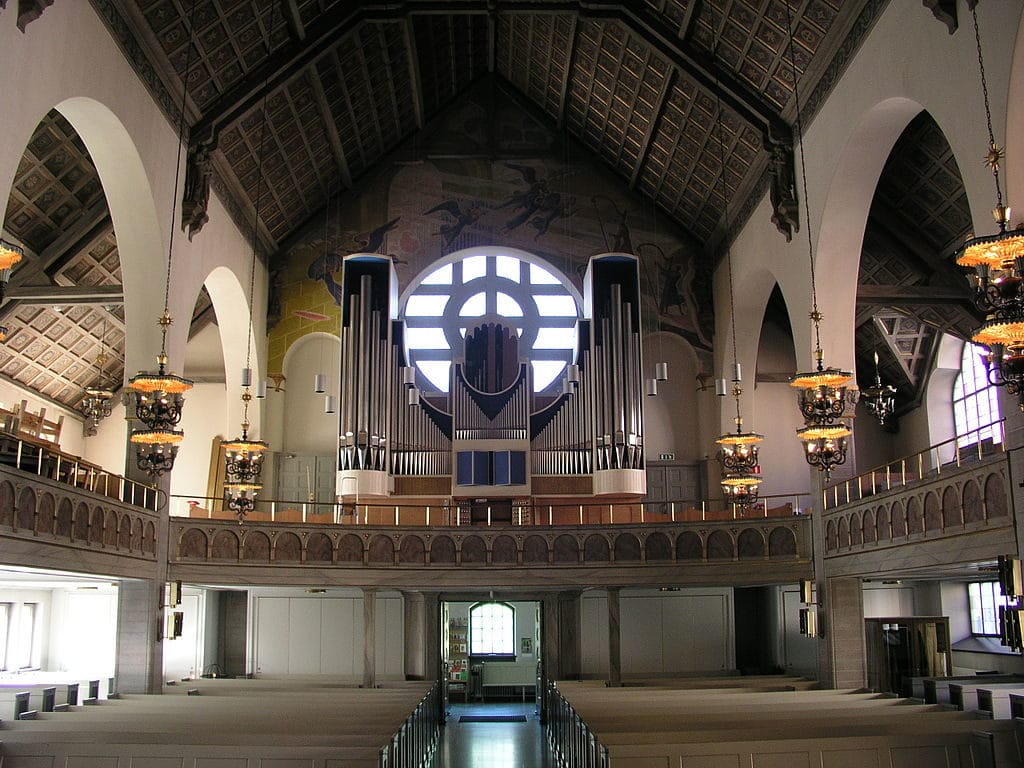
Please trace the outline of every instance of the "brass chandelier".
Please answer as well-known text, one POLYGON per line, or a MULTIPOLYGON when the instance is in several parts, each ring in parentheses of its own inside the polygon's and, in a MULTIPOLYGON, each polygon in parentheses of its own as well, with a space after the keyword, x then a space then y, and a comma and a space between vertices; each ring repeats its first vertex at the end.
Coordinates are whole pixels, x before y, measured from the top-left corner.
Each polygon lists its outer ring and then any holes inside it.
POLYGON ((826 481, 835 467, 845 463, 847 456, 847 437, 853 433, 843 419, 847 403, 847 386, 852 379, 851 372, 825 366, 820 336, 820 324, 823 318, 817 303, 815 267, 803 141, 797 69, 794 60, 794 36, 790 8, 786 3, 789 60, 793 81, 795 109, 795 138, 799 146, 801 175, 808 246, 812 305, 809 315, 813 328, 815 369, 808 372, 797 372, 789 381, 791 386, 800 390, 797 403, 806 426, 797 430, 796 435, 804 443, 806 463, 822 472, 826 481))
POLYGON ((185 392, 193 387, 192 381, 167 371, 168 361, 166 350, 167 331, 174 322, 169 310, 169 297, 174 237, 179 188, 182 149, 184 141, 189 74, 191 69, 193 18, 196 3, 193 1, 189 17, 189 31, 178 128, 178 147, 165 282, 164 309, 157 322, 161 330, 161 350, 156 356, 157 371, 140 372, 128 380, 127 388, 134 396, 134 415, 146 428, 131 431, 130 441, 136 448, 137 467, 154 478, 172 470, 184 432, 177 428, 181 418, 185 392))
POLYGON ((887 425, 895 410, 895 403, 896 387, 890 384, 883 384, 880 376, 878 351, 873 352, 875 375, 874 381, 871 386, 861 390, 860 401, 882 426, 887 425))
POLYGON ((105 366, 109 359, 106 348, 106 339, 107 331, 106 320, 104 320, 101 349, 96 358, 96 364, 98 371, 97 379, 93 385, 86 388, 81 405, 87 421, 86 436, 96 436, 99 423, 102 419, 110 416, 111 412, 110 402, 114 396, 113 392, 104 385, 106 378, 105 366))
POLYGON ((1010 230, 1011 208, 1004 204, 999 173, 1005 150, 995 143, 976 9, 971 7, 989 143, 985 161, 992 173, 996 191, 996 205, 992 212, 999 231, 995 234, 969 238, 957 253, 956 264, 974 269, 975 303, 986 315, 985 323, 972 335, 972 341, 988 348, 988 380, 993 385, 1006 388, 1008 393, 1017 396, 1020 409, 1024 410, 1024 264, 1024 229, 1010 230))

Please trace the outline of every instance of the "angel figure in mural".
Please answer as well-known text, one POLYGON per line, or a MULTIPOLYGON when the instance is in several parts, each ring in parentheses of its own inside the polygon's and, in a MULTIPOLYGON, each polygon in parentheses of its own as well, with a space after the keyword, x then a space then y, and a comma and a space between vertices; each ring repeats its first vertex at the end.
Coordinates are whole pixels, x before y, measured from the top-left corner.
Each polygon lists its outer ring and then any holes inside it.
POLYGON ((497 207, 498 209, 510 207, 519 212, 506 223, 504 232, 509 232, 528 222, 536 231, 535 239, 546 233, 550 225, 555 219, 571 215, 574 201, 563 198, 562 194, 549 188, 547 179, 538 178, 536 169, 530 166, 505 163, 506 167, 519 173, 524 181, 529 185, 527 189, 510 195, 508 199, 497 207))
POLYGON ((445 221, 440 225, 439 234, 444 237, 446 246, 450 246, 462 232, 465 227, 476 222, 483 214, 487 208, 480 204, 472 204, 463 209, 461 202, 456 200, 447 200, 424 212, 424 216, 436 213, 444 213, 451 217, 454 221, 445 221))
POLYGON ((628 211, 624 209, 620 209, 614 200, 602 195, 590 197, 597 214, 606 249, 612 253, 634 253, 627 221, 628 211), (600 201, 605 201, 614 211, 614 219, 616 227, 609 240, 609 234, 605 229, 605 218, 601 210, 600 201))
MULTIPOLYGON (((307 277, 312 280, 322 282, 336 305, 341 306, 342 296, 342 288, 334 279, 334 273, 342 269, 344 256, 336 252, 332 252, 325 249, 324 253, 312 261, 307 269, 307 277)), ((399 218, 395 218, 373 230, 355 235, 352 240, 352 247, 344 249, 349 253, 375 253, 379 252, 384 243, 384 236, 397 225, 399 218)))

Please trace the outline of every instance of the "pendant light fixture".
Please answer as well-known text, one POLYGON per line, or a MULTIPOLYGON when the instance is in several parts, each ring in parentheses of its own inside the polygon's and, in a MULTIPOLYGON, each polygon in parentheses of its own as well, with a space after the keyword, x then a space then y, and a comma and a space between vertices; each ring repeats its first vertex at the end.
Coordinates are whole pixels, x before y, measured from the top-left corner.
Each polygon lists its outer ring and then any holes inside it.
POLYGON ((869 387, 861 390, 860 399, 868 410, 878 421, 880 425, 886 426, 895 409, 895 401, 896 387, 890 384, 883 385, 879 369, 879 356, 877 350, 873 354, 875 375, 873 384, 869 387))
MULTIPOLYGON (((726 170, 725 141, 721 102, 716 90, 717 128, 719 151, 721 193, 724 207, 723 213, 725 240, 725 252, 724 257, 727 269, 732 359, 732 381, 731 394, 735 402, 735 431, 719 435, 715 442, 720 447, 717 456, 722 472, 720 483, 725 500, 733 504, 740 513, 748 511, 757 501, 762 480, 758 457, 758 446, 763 440, 763 435, 743 431, 743 418, 741 412, 742 378, 737 345, 733 278, 729 238, 730 224, 726 170)), ((728 390, 725 379, 719 379, 715 391, 723 397, 728 390)))
POLYGON ((995 234, 969 238, 957 253, 957 265, 975 269, 975 302, 986 315, 985 323, 972 335, 972 341, 988 348, 988 379, 991 384, 1006 388, 1009 393, 1017 396, 1020 409, 1024 410, 1024 265, 1024 229, 1009 230, 1011 209, 1004 204, 999 173, 1005 150, 995 142, 976 8, 971 6, 989 144, 985 162, 992 172, 996 193, 996 206, 992 212, 999 231, 995 234))
MULTIPOLYGON (((248 299, 248 325, 246 337, 246 362, 241 375, 243 414, 240 437, 223 444, 225 455, 225 468, 224 493, 226 506, 235 513, 239 523, 244 522, 246 515, 253 510, 257 496, 262 487, 261 477, 264 457, 269 446, 266 442, 249 438, 248 431, 251 425, 248 416, 248 409, 253 397, 251 390, 252 385, 251 350, 254 333, 253 322, 253 304, 259 228, 264 181, 262 170, 267 124, 267 110, 269 75, 264 83, 261 116, 260 136, 257 153, 257 185, 253 224, 248 299)), ((275 3, 267 35, 267 55, 272 57, 271 42, 276 19, 277 7, 275 3)))
POLYGON ((81 405, 86 419, 86 436, 96 436, 99 422, 111 414, 110 402, 115 394, 106 386, 106 375, 105 366, 109 359, 106 348, 107 328, 107 321, 104 317, 100 351, 96 358, 96 366, 98 370, 98 374, 94 384, 86 389, 81 405))
POLYGON ((797 431, 797 437, 804 443, 806 463, 822 471, 827 482, 833 468, 844 463, 847 457, 846 438, 853 433, 842 419, 845 411, 847 386, 852 379, 852 373, 832 367, 825 367, 820 337, 820 324, 823 318, 817 303, 815 268, 802 130, 802 124, 797 72, 794 54, 794 33, 790 9, 787 1, 786 6, 789 60, 793 80, 796 141, 799 147, 801 175, 810 272, 812 309, 809 315, 813 328, 815 369, 808 372, 799 372, 789 379, 790 386, 799 389, 798 404, 806 425, 797 431))
POLYGON ((134 395, 134 417, 142 422, 145 428, 133 430, 129 439, 136 448, 137 467, 154 478, 172 470, 184 432, 176 427, 180 423, 185 393, 193 387, 192 381, 167 371, 168 361, 166 350, 167 331, 174 321, 169 310, 169 295, 182 154, 185 137, 185 116, 193 47, 192 36, 195 4, 193 0, 189 14, 186 63, 182 83, 182 94, 178 131, 178 146, 165 281, 164 309, 157 322, 161 329, 161 349, 156 357, 157 367, 156 372, 140 372, 128 381, 127 387, 134 395))

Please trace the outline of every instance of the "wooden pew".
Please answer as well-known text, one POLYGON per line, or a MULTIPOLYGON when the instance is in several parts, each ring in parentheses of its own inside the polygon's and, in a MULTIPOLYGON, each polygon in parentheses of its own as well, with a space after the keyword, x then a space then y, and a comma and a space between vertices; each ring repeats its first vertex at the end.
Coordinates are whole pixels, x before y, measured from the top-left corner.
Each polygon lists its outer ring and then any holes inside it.
POLYGON ((1019 695, 1024 694, 1024 682, 1016 685, 1012 684, 1002 684, 978 688, 976 692, 977 700, 977 709, 980 715, 987 716, 993 719, 1009 719, 1011 715, 1011 705, 1010 696, 1015 694, 1019 695))
POLYGON ((966 676, 928 677, 923 679, 924 693, 924 702, 930 704, 951 704, 950 693, 950 685, 954 683, 964 683, 980 682, 986 682, 991 683, 1020 681, 1022 676, 1012 675, 981 675, 966 676))
MULTIPOLYGON (((958 709, 964 711, 979 711, 980 694, 983 689, 992 690, 1003 688, 1024 688, 1024 678, 1017 677, 1008 681, 989 680, 985 681, 974 680, 969 682, 958 682, 950 683, 949 689, 950 693, 950 703, 958 709)), ((1007 714, 1009 710, 1009 703, 1007 698, 1006 705, 1007 714)))

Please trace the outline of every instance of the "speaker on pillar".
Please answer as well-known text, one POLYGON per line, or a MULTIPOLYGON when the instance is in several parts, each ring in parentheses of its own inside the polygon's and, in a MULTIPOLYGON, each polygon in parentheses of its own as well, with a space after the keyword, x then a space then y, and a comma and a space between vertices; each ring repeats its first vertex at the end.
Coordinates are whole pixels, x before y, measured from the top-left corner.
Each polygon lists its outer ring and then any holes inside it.
POLYGON ((1024 596, 1024 573, 1022 573, 1021 560, 1010 556, 998 556, 998 573, 1001 590, 1003 595, 1008 598, 1015 598, 1024 596))
POLYGON ((803 605, 809 606, 814 604, 814 582, 810 580, 805 580, 801 579, 799 583, 800 601, 803 605))

